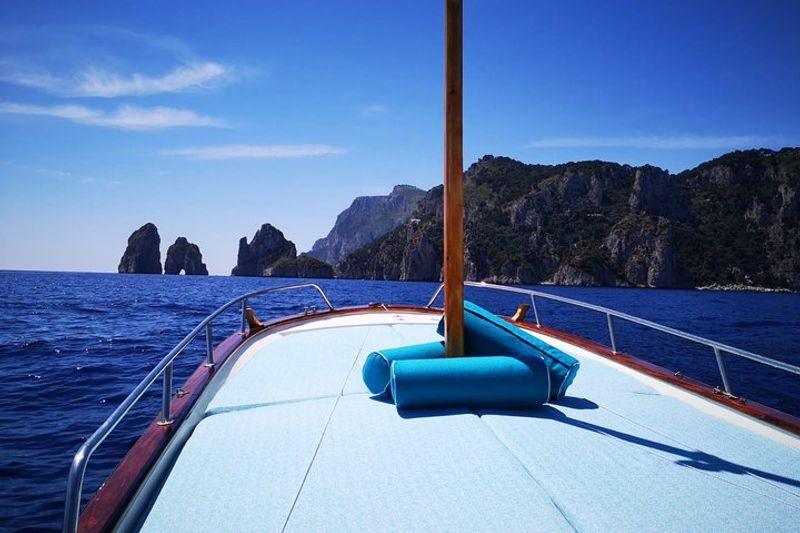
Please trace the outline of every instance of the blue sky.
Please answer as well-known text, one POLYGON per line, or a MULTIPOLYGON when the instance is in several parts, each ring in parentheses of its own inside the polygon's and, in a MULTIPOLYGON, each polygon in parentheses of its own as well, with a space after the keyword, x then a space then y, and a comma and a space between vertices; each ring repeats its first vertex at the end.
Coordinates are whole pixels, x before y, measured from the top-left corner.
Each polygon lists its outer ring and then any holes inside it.
MULTIPOLYGON (((303 251, 329 230, 336 217, 358 195, 387 193, 398 182, 430 188, 442 177, 443 37, 442 2, 307 1, 231 2, 19 2, 5 2, 0 13, 0 269, 115 271, 129 233, 150 220, 158 225, 163 252, 179 235, 199 244, 212 274, 228 274, 235 263, 238 238, 252 235, 264 221, 275 225, 303 251)), ((532 164, 601 159, 637 165, 651 162, 675 173, 733 149, 800 145, 800 2, 742 2, 536 1, 466 0, 465 5, 465 166, 485 154, 506 155, 532 164)))

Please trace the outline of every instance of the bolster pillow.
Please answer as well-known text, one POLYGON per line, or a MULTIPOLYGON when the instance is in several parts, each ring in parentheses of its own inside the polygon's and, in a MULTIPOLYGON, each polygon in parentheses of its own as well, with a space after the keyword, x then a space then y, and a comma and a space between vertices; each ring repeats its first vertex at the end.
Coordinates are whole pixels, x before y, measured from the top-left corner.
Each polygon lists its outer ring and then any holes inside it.
POLYGON ((395 360, 391 365, 391 392, 398 409, 440 408, 449 407, 491 408, 526 408, 539 406, 547 401, 549 394, 549 373, 542 357, 531 357, 523 361, 515 357, 501 356, 464 357, 417 360, 395 360))
MULTIPOLYGON (((486 310, 466 300, 464 306, 465 319, 464 328, 465 351, 470 355, 482 355, 508 354, 526 361, 531 356, 543 357, 550 376, 550 400, 557 400, 563 397, 567 389, 574 379, 579 369, 579 361, 573 357, 554 347, 536 338, 521 331, 520 329, 486 310)), ((443 333, 443 319, 439 325, 439 334, 443 333)))
POLYGON ((367 357, 362 369, 362 379, 370 392, 377 395, 385 394, 389 389, 391 362, 397 360, 443 358, 445 353, 443 341, 433 342, 382 350, 370 353, 367 357))

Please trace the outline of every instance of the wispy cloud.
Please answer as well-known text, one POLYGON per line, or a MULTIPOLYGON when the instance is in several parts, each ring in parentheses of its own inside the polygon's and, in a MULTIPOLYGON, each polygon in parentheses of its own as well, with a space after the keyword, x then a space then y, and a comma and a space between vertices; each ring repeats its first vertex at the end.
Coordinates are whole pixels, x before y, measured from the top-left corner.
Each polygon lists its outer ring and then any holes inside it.
POLYGON ((763 146, 769 142, 769 137, 752 135, 734 136, 672 135, 674 136, 631 136, 609 137, 568 137, 539 139, 528 144, 528 148, 627 148, 650 149, 667 149, 671 150, 686 149, 727 149, 763 146))
MULTIPOLYGON (((190 46, 179 38, 163 34, 144 33, 121 27, 102 25, 93 25, 72 29, 91 38, 96 38, 103 42, 124 42, 132 43, 139 47, 165 52, 184 63, 198 62, 199 57, 190 46)), ((57 39, 64 39, 63 28, 57 28, 57 39)))
POLYGON ((346 152, 344 148, 323 144, 306 144, 304 145, 237 145, 194 147, 163 151, 167 155, 185 156, 195 159, 212 160, 233 159, 245 159, 300 158, 342 154, 346 152))
POLYGON ((139 96, 163 93, 176 93, 188 90, 210 88, 223 82, 231 76, 231 69, 218 63, 208 62, 194 65, 181 66, 166 74, 159 77, 152 77, 137 73, 127 78, 118 76, 103 70, 93 68, 81 73, 71 92, 73 96, 102 97, 116 97, 132 95, 139 96))
POLYGON ((372 117, 384 115, 388 112, 388 109, 384 104, 375 103, 365 107, 360 110, 359 114, 363 117, 372 117))
POLYGON ((20 71, 13 71, 5 64, 0 63, 0 81, 22 86, 39 89, 46 90, 59 84, 60 80, 44 72, 20 71))
POLYGON ((0 102, 0 113, 7 114, 41 116, 58 118, 81 124, 132 130, 149 130, 179 127, 224 127, 224 123, 218 119, 198 114, 190 110, 164 107, 143 108, 131 106, 120 106, 115 112, 107 112, 82 106, 74 105, 43 106, 22 104, 9 102, 0 102))
POLYGON ((140 73, 134 73, 128 76, 122 76, 104 69, 93 67, 86 68, 68 77, 53 75, 47 72, 38 71, 10 70, 7 65, 0 73, 0 81, 42 90, 61 96, 70 97, 97 97, 110 98, 126 96, 143 96, 164 93, 178 93, 187 91, 209 89, 220 85, 233 78, 233 69, 218 63, 206 62, 179 66, 167 73, 159 76, 150 76, 140 73))
POLYGON ((125 29, 103 26, 80 27, 70 26, 17 27, 0 35, 0 82, 36 89, 61 97, 96 97, 109 98, 209 90, 254 74, 245 67, 226 64, 200 57, 185 43, 171 36, 144 34, 125 29))
POLYGON ((76 184, 84 186, 97 186, 109 189, 118 188, 121 184, 119 180, 100 179, 90 175, 77 176, 69 171, 55 169, 21 164, 4 160, 0 162, 4 166, 9 167, 16 174, 23 176, 27 179, 33 176, 37 176, 67 184, 76 184))

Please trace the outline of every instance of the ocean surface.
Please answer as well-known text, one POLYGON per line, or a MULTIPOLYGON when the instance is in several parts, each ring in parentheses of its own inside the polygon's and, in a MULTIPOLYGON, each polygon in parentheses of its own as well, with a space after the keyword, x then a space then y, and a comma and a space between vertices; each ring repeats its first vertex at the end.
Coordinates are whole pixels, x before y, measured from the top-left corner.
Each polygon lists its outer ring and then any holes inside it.
MULTIPOLYGON (((61 527, 66 476, 73 453, 163 356, 211 311, 242 293, 298 281, 285 279, 28 272, 0 271, 0 355, 3 364, 0 399, 0 531, 56 530, 61 527)), ((795 364, 800 364, 800 294, 736 293, 670 290, 534 287, 540 290, 601 305, 795 364)), ((617 321, 618 349, 713 385, 721 383, 712 349, 617 321)), ((800 416, 800 378, 727 355, 726 360, 735 393, 800 416)), ((436 289, 436 283, 318 280, 336 307, 372 303, 424 305, 436 289)), ((88 498, 160 410, 160 381, 98 450, 90 462, 84 490, 88 498)), ((542 323, 609 344, 605 316, 591 311, 542 300, 538 302, 542 323)), ((259 318, 266 319, 302 311, 305 305, 325 306, 312 291, 297 293, 280 293, 255 299, 250 303, 259 318)), ((510 314, 526 297, 468 288, 466 297, 498 313, 510 314)), ((178 387, 204 357, 205 340, 202 334, 177 360, 174 382, 178 387)), ((214 323, 215 342, 219 342, 237 328, 241 317, 233 309, 214 323)))

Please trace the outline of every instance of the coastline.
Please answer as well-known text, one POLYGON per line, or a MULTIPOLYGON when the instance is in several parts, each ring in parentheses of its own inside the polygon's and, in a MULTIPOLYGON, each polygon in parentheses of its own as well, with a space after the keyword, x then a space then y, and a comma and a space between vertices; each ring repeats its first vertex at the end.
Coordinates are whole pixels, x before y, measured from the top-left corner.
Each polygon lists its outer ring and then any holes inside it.
MULTIPOLYGON (((709 285, 697 286, 643 286, 621 285, 588 285, 579 283, 571 284, 557 284, 550 280, 541 281, 537 283, 519 283, 512 280, 491 277, 481 281, 503 285, 544 286, 555 287, 597 288, 642 289, 683 290, 730 292, 783 293, 794 294, 800 294, 800 292, 784 287, 770 287, 741 284, 725 284, 713 283, 709 285)), ((206 276, 155 274, 126 273, 122 275, 148 277, 152 276, 157 277, 196 278, 200 277, 254 279, 258 278, 273 279, 306 280, 330 280, 370 281, 440 283, 442 279, 418 280, 407 280, 397 279, 341 277, 337 276, 323 278, 307 276, 233 276, 229 274, 210 274, 206 276)), ((82 274, 116 275, 120 273, 113 271, 70 271, 0 268, 0 273, 26 273, 65 274, 82 274)))
POLYGON ((695 287, 696 290, 703 291, 739 292, 749 292, 772 293, 795 293, 791 289, 785 288, 773 288, 760 286, 740 284, 715 284, 695 287))

